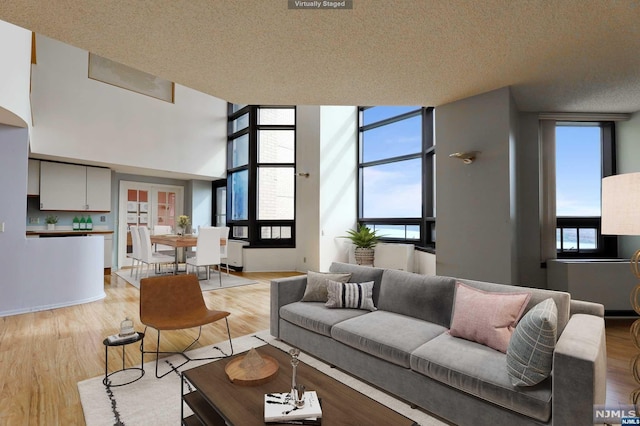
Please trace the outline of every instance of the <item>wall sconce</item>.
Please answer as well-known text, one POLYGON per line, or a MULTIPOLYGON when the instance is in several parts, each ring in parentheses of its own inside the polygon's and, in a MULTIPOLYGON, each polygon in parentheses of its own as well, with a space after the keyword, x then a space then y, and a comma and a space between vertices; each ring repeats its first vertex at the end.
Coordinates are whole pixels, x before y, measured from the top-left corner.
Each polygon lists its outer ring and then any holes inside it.
POLYGON ((476 156, 481 152, 477 151, 469 151, 467 152, 457 152, 449 155, 449 157, 453 158, 457 158, 462 160, 464 164, 471 164, 476 158, 476 156))
POLYGON ((300 177, 304 177, 307 178, 311 175, 307 172, 297 172, 296 175, 300 177))

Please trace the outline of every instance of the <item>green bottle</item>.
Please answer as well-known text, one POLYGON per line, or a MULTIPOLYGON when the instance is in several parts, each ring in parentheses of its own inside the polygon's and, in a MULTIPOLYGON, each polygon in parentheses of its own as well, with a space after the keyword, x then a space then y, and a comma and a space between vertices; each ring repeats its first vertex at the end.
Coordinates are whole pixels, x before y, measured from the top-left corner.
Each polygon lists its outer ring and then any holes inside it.
POLYGON ((86 221, 86 229, 89 230, 93 230, 93 225, 92 220, 90 215, 89 215, 86 221))
POLYGON ((79 224, 80 224, 79 220, 77 216, 76 215, 73 219, 73 230, 79 230, 79 224))
POLYGON ((86 230, 86 221, 83 215, 82 214, 79 224, 79 229, 82 230, 86 230))

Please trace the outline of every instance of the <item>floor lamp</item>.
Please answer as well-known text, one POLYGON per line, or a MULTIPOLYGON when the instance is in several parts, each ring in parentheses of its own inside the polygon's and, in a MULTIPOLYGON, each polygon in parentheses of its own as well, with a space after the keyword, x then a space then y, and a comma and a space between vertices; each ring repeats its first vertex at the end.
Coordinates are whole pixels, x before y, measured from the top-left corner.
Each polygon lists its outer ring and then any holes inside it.
MULTIPOLYGON (((602 180, 602 213, 601 230, 602 234, 640 236, 640 173, 630 173, 607 177, 602 180)), ((632 290, 630 296, 631 305, 636 313, 640 316, 640 282, 632 290)), ((631 325, 630 332, 631 338, 636 348, 640 350, 640 318, 631 325)), ((640 352, 631 359, 631 371, 636 383, 640 385, 640 352)), ((640 248, 632 255, 630 264, 633 274, 640 280, 640 248)), ((637 406, 640 396, 640 387, 638 387, 631 393, 631 402, 637 406)))

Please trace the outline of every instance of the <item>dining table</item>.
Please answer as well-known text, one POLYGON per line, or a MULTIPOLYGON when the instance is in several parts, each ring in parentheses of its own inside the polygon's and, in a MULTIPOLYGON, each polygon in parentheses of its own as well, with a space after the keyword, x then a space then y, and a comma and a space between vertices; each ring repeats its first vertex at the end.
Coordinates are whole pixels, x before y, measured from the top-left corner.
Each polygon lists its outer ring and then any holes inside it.
MULTIPOLYGON (((164 235, 151 235, 150 238, 152 244, 159 244, 173 247, 175 251, 175 258, 176 260, 174 270, 174 274, 178 274, 178 253, 179 249, 184 248, 197 247, 197 235, 189 234, 182 235, 170 234, 166 234, 164 235)), ((225 246, 227 243, 227 238, 220 238, 220 246, 225 246)))

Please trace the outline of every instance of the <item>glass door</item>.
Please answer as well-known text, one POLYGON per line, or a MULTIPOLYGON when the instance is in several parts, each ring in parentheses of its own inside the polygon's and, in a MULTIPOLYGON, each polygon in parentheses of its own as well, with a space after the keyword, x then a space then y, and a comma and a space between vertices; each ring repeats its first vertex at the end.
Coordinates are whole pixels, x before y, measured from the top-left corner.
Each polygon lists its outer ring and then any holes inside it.
POLYGON ((163 234, 175 232, 177 218, 183 211, 184 187, 136 182, 120 181, 120 188, 118 223, 118 267, 132 266, 132 259, 126 255, 133 253, 130 226, 147 226, 152 234, 156 229, 163 234), (167 226, 167 228, 156 228, 156 226, 167 226))

